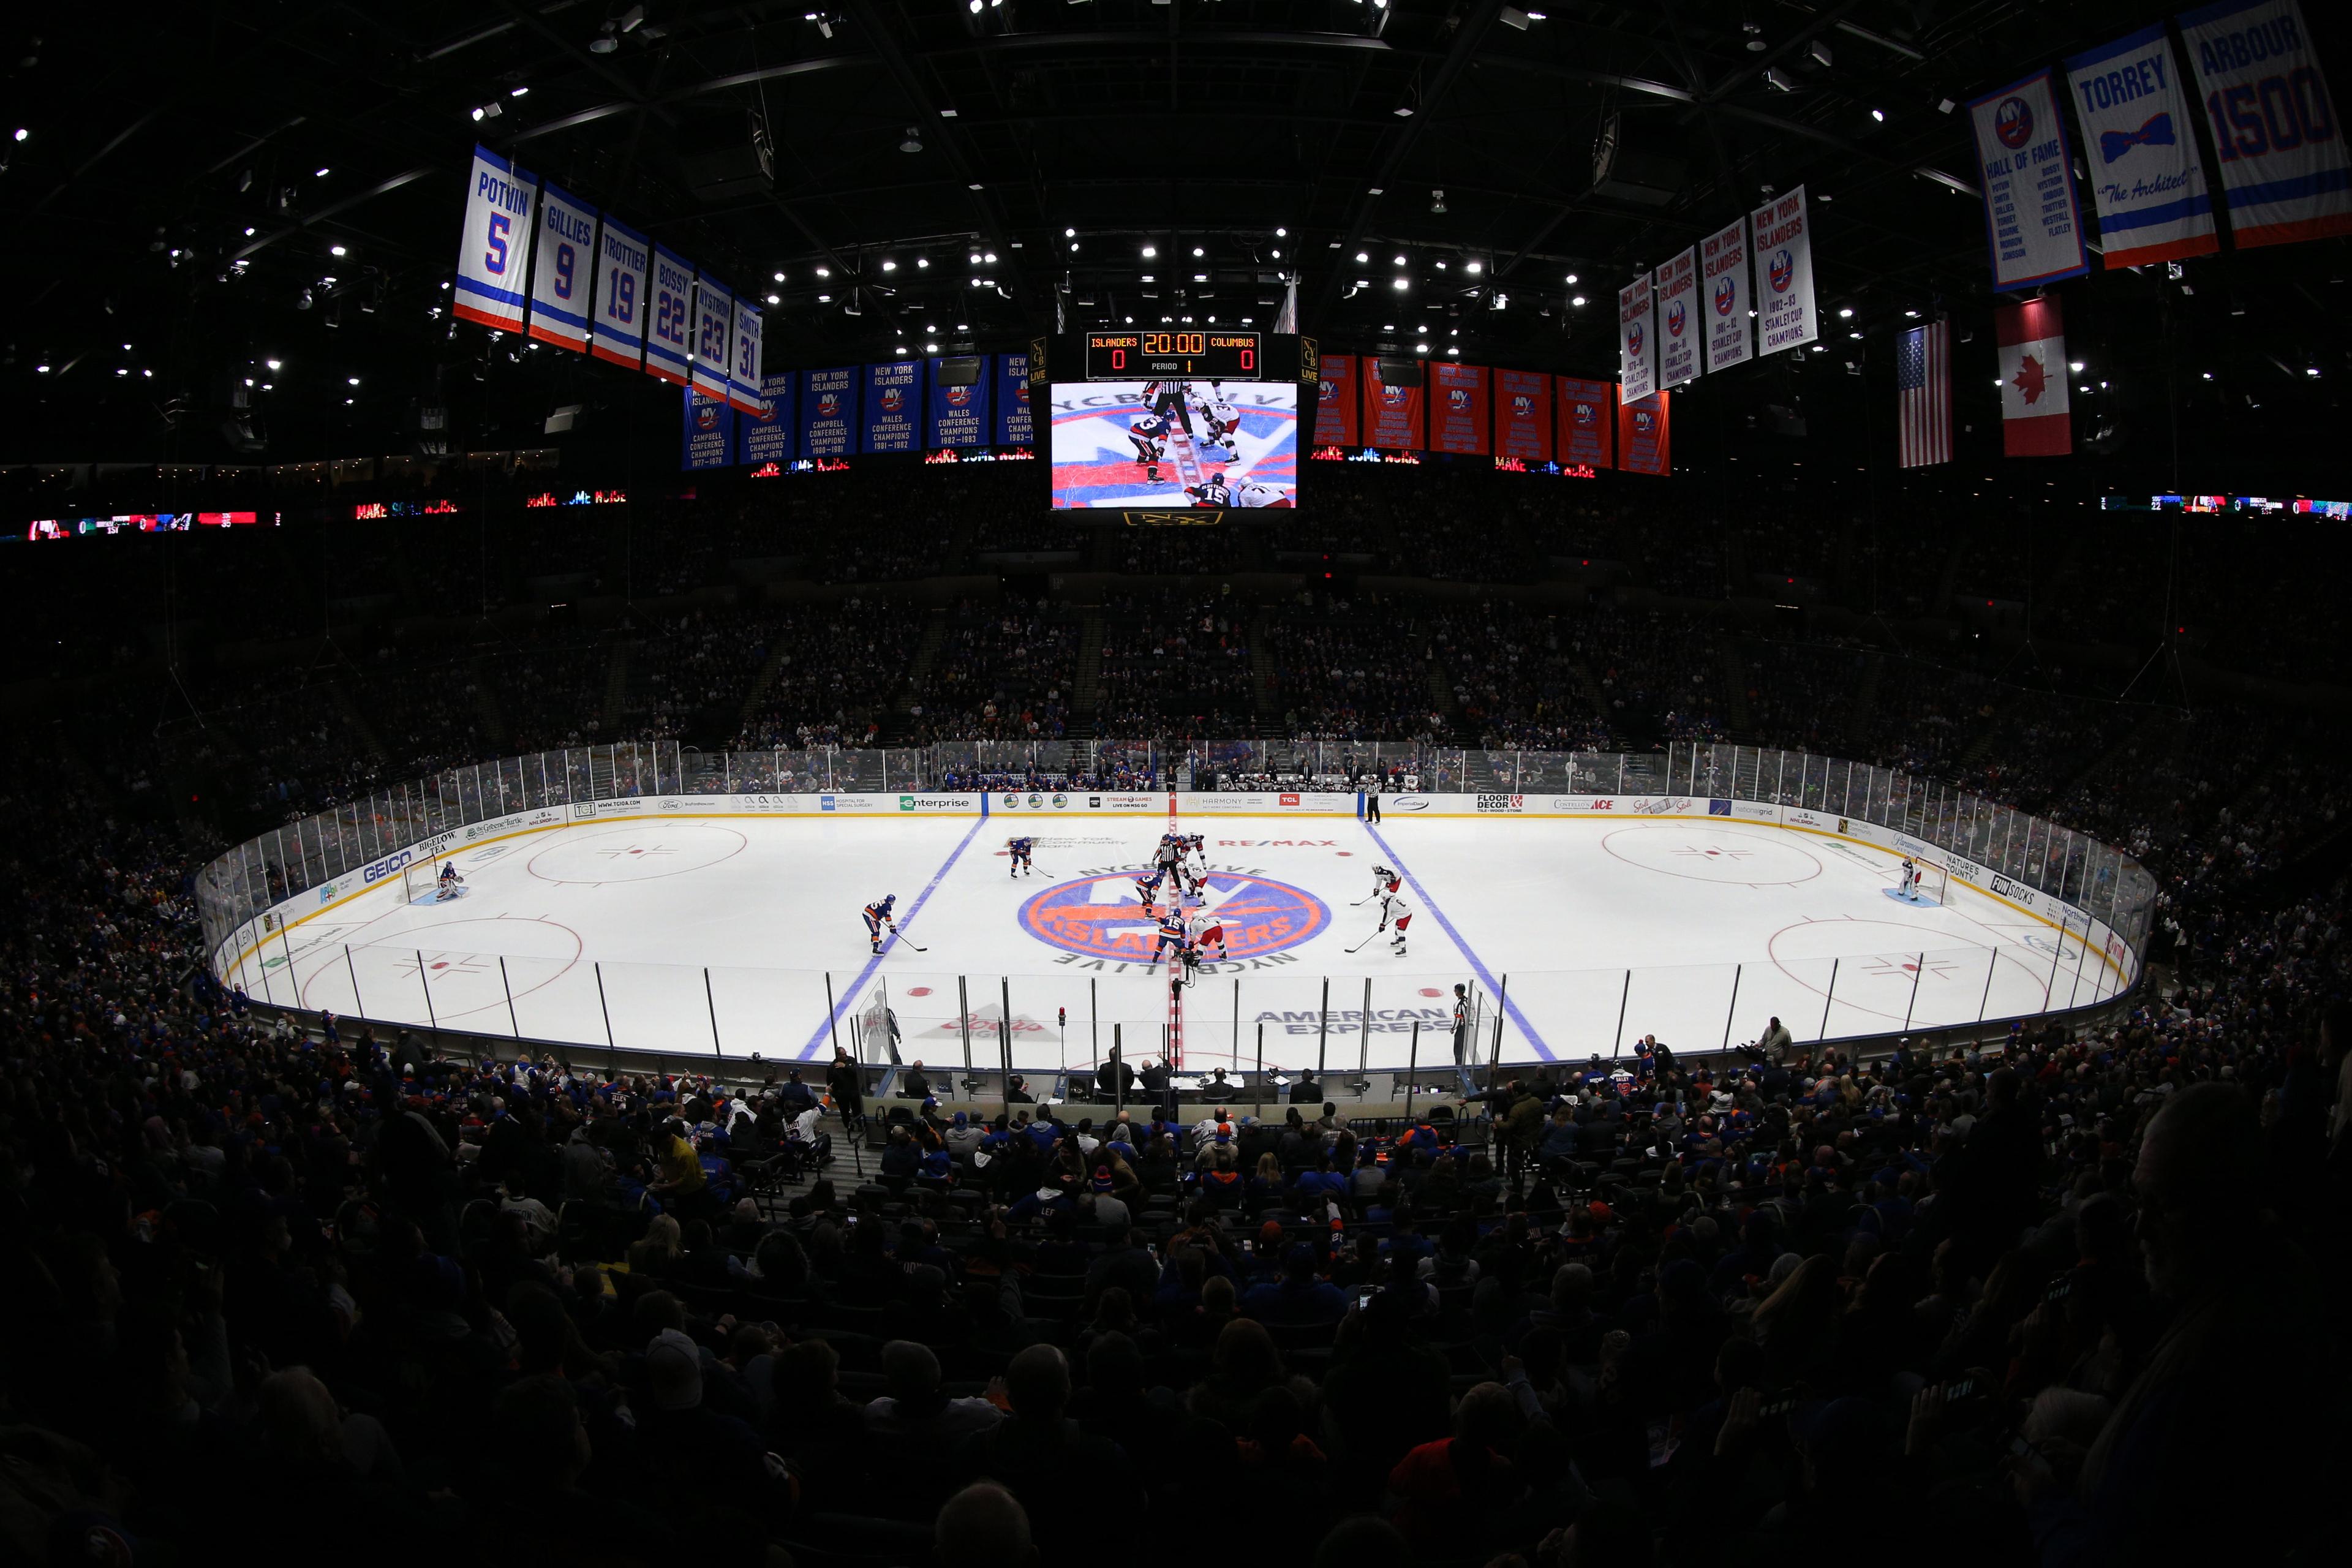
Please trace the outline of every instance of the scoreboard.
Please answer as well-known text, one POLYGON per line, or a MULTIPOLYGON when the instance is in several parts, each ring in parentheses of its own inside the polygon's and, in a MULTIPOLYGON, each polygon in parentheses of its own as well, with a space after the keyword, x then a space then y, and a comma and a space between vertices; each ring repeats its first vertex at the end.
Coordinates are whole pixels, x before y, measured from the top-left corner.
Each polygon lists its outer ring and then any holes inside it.
POLYGON ((1090 331, 1085 334, 1084 378, 1088 381, 1124 381, 1140 378, 1194 377, 1251 381, 1263 379, 1264 358, 1261 334, 1254 331, 1158 331, 1117 330, 1090 331))
POLYGON ((1034 385, 1060 382, 1108 383, 1197 379, 1250 383, 1315 383, 1320 373, 1315 340, 1243 328, 1202 327, 1152 328, 1124 326, 1095 329, 1032 339, 1029 374, 1034 385))

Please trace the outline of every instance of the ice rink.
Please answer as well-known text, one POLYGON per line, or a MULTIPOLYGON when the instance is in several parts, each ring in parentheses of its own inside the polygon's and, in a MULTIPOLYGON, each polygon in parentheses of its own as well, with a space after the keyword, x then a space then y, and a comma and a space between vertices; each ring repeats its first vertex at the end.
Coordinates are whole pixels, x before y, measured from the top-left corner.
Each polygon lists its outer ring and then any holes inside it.
MULTIPOLYGON (((572 825, 457 851, 464 896, 407 903, 397 879, 270 936, 233 971, 252 995, 374 1020, 686 1054, 828 1059, 835 1041, 886 1060, 881 1005, 895 1016, 901 1058, 943 1068, 998 1061, 997 1025, 1009 1015, 1011 1053, 1023 1069, 1090 1066, 1118 1038, 1134 1061, 1162 1049, 1168 992, 1129 879, 1166 825, 1159 818, 679 816, 572 825), (871 956, 859 908, 895 892, 902 937, 871 956), (1034 830, 1038 875, 1011 879, 1006 838, 1034 830)), ((1759 824, 1701 819, 1444 820, 1392 815, 1378 827, 1343 817, 1196 816, 1183 826, 1207 837, 1208 899, 1225 921, 1232 953, 1185 992, 1185 1066, 1297 1067, 1321 1059, 1337 1074, 1451 1058, 1454 985, 1469 988, 1481 1058, 1574 1058, 1627 1051, 1645 1033, 1685 1051, 1752 1041, 1777 1015, 1800 1040, 1927 1028, 2092 1002, 2120 981, 2103 955, 2025 910, 1955 879, 1941 906, 1895 897, 1895 856, 1852 840, 1759 824), (1400 870, 1415 910, 1403 957, 1374 934, 1373 867, 1400 870)))

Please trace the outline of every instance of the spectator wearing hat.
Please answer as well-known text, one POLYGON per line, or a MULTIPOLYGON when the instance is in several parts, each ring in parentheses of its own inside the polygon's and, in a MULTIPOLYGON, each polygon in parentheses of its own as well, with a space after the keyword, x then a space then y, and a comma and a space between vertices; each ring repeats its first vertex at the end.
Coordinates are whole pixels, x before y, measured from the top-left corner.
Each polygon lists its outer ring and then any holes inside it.
POLYGON ((720 1486, 756 1496, 788 1485, 769 1470, 760 1437, 746 1422, 705 1409, 702 1349, 680 1329, 661 1330, 647 1345, 643 1361, 643 1395, 632 1401, 649 1479, 666 1489, 720 1486))
POLYGON ((1083 1215, 1107 1235, 1125 1236, 1131 1226, 1131 1215, 1128 1205, 1116 1194, 1116 1184, 1111 1165, 1106 1163, 1093 1166, 1088 1189, 1083 1204, 1083 1215))

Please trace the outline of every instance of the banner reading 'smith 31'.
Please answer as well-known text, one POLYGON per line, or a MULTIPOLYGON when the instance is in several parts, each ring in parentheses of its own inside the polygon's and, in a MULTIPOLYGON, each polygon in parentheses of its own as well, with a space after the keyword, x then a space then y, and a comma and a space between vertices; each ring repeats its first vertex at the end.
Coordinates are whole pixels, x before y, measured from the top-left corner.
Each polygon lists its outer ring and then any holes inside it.
POLYGON ((2103 264, 2109 270, 2209 253, 2219 249, 2211 205, 2190 121, 2196 109, 2181 89, 2177 64, 2161 23, 2065 60, 2067 77, 2086 141, 2084 154, 2103 244, 2103 264))
POLYGON ((2347 168, 2345 134, 2295 0, 2222 0, 2178 18, 2211 129, 2235 244, 2243 247, 2352 233, 2352 168, 2347 168))

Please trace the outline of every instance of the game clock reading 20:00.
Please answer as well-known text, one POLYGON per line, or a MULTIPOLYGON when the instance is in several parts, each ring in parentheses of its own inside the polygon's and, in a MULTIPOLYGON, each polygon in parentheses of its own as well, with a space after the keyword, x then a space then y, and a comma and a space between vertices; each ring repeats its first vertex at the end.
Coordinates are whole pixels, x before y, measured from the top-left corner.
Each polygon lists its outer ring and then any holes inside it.
POLYGON ((1262 362, 1260 334, 1253 331, 1091 331, 1087 337, 1086 378, 1091 381, 1118 381, 1164 376, 1252 380, 1260 377, 1262 362))

